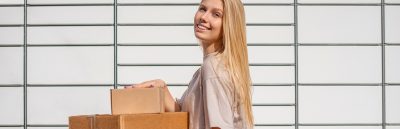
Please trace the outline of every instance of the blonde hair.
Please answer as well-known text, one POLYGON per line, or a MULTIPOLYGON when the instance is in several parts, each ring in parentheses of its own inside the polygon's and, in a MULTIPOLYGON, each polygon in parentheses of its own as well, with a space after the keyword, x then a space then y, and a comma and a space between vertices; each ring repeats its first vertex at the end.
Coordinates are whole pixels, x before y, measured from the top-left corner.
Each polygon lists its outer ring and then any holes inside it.
POLYGON ((221 51, 224 62, 225 60, 226 69, 230 74, 233 84, 235 92, 239 100, 239 104, 243 106, 244 119, 246 123, 247 128, 252 129, 254 124, 252 108, 252 90, 251 86, 252 86, 250 74, 249 70, 248 55, 246 36, 246 31, 245 14, 243 5, 240 0, 222 0, 224 8, 223 14, 222 25, 222 47, 221 51))

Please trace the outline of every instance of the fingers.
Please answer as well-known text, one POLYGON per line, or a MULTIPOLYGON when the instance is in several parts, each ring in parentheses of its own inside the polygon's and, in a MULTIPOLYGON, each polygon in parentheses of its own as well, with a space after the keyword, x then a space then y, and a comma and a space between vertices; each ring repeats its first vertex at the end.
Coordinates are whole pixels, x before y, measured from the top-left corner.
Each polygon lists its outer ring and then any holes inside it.
POLYGON ((134 85, 134 88, 149 88, 153 87, 153 86, 152 82, 146 82, 142 83, 134 85))
POLYGON ((130 85, 128 86, 124 86, 124 89, 127 89, 134 88, 134 85, 130 85))
POLYGON ((166 86, 165 82, 163 80, 159 79, 155 79, 155 80, 146 81, 141 83, 128 86, 123 87, 126 89, 133 88, 149 88, 156 87, 160 87, 162 88, 166 86))
POLYGON ((138 84, 136 84, 126 87, 129 88, 150 88, 154 86, 154 82, 150 81, 145 81, 147 82, 143 82, 138 84))
POLYGON ((161 79, 158 79, 154 80, 156 88, 157 87, 162 87, 160 88, 166 87, 166 83, 162 80, 161 79))

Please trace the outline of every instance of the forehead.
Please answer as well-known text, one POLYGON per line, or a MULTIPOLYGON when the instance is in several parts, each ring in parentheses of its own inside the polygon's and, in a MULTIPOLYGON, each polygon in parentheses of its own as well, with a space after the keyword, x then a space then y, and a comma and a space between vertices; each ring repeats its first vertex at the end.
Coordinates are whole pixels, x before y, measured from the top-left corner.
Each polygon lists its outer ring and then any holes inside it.
POLYGON ((222 0, 202 0, 200 4, 209 8, 214 8, 222 11, 223 9, 223 4, 222 0))

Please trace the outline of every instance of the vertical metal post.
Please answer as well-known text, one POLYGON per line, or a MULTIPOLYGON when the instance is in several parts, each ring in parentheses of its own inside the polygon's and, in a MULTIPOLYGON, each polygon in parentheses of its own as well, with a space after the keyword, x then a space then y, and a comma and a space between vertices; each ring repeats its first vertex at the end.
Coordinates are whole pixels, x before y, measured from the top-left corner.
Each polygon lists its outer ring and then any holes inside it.
POLYGON ((381 63, 382 71, 382 76, 381 80, 382 86, 382 129, 386 129, 386 96, 385 73, 385 38, 385 0, 381 0, 381 35, 381 57, 382 65, 381 63))
POLYGON ((23 110, 24 110, 23 112, 24 116, 23 119, 24 126, 23 124, 24 129, 27 129, 27 14, 27 0, 24 0, 24 29, 23 34, 24 32, 23 47, 24 49, 23 64, 24 62, 23 67, 24 67, 23 70, 24 73, 23 74, 24 78, 23 76, 23 102, 24 107, 23 110))
POLYGON ((298 38, 298 5, 298 1, 296 0, 294 0, 294 35, 294 46, 295 68, 295 103, 295 129, 298 129, 299 127, 299 104, 298 99, 299 95, 299 87, 298 82, 299 84, 298 77, 298 67, 299 69, 298 62, 298 45, 299 47, 298 38))
POLYGON ((118 45, 117 40, 118 42, 117 37, 117 26, 118 28, 117 23, 117 0, 114 0, 114 6, 113 4, 114 10, 114 89, 117 89, 118 87, 118 80, 117 75, 118 77, 117 73, 118 69, 117 55, 117 53, 118 55, 117 50, 118 45))

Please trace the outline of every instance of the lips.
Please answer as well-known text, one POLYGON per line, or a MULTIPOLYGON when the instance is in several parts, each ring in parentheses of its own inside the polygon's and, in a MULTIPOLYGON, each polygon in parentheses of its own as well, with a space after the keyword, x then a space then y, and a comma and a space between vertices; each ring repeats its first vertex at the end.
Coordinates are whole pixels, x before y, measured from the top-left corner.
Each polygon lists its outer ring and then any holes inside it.
POLYGON ((202 24, 198 24, 197 23, 196 28, 202 31, 209 30, 210 30, 212 29, 202 24))

